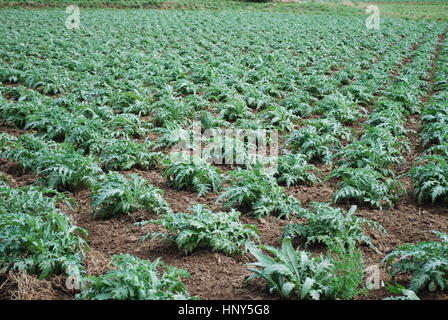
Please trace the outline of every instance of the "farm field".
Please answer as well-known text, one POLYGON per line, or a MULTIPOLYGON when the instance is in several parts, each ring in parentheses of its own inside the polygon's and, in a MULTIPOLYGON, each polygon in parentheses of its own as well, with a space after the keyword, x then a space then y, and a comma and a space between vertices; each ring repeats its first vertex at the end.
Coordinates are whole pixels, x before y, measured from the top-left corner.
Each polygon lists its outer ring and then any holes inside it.
POLYGON ((0 8, 0 263, 0 299, 162 299, 185 298, 212 299, 381 299, 395 297, 448 300, 448 47, 446 22, 382 17, 380 30, 367 30, 364 15, 303 14, 254 10, 218 10, 81 9, 79 29, 66 29, 67 12, 56 8, 38 9, 0 8), (258 164, 250 160, 250 140, 224 151, 226 157, 243 159, 241 163, 210 164, 208 160, 218 156, 187 158, 173 157, 172 148, 182 142, 185 149, 196 151, 195 139, 203 148, 214 144, 214 138, 201 134, 209 129, 279 132, 277 166, 273 174, 262 169, 272 158, 260 156, 258 164), (366 290, 367 270, 378 270, 383 287, 366 290), (87 281, 82 290, 67 287, 66 278, 76 276, 87 281), (146 270, 158 270, 159 283, 146 270))

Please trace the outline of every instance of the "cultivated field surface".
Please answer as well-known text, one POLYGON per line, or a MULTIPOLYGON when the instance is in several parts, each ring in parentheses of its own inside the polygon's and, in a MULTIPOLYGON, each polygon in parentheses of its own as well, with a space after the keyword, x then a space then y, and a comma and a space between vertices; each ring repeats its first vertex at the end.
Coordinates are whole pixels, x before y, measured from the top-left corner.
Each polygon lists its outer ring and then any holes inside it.
POLYGON ((37 9, 3 8, 0 13, 0 299, 160 299, 186 298, 213 299, 380 299, 391 297, 447 300, 448 265, 448 22, 381 17, 380 29, 368 29, 363 15, 305 14, 243 10, 219 10, 81 9, 79 29, 67 29, 65 9, 37 9), (219 158, 216 148, 207 158, 199 153, 223 137, 203 134, 206 130, 278 133, 278 158, 271 154, 252 160, 249 139, 227 141, 222 163, 209 163, 219 158), (173 148, 180 143, 184 150, 195 150, 193 159, 173 155, 173 148), (273 172, 265 169, 273 158, 278 165, 273 172), (375 288, 365 289, 369 278, 375 288), (77 286, 80 278, 84 284, 81 291, 77 286))

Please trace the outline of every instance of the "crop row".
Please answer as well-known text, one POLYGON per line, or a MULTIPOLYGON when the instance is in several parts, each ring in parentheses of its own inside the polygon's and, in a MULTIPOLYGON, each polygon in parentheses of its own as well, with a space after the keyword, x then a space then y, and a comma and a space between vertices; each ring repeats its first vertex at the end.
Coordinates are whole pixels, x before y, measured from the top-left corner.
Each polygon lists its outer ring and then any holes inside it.
POLYGON ((378 100, 364 125, 364 132, 358 141, 354 141, 339 152, 336 164, 338 168, 333 171, 329 178, 338 178, 342 180, 336 187, 334 198, 336 202, 349 200, 368 204, 380 208, 384 205, 389 206, 398 203, 400 197, 405 191, 404 187, 395 177, 394 168, 404 161, 403 152, 410 152, 410 146, 406 136, 408 132, 404 125, 408 116, 419 112, 422 104, 420 98, 429 91, 429 80, 433 57, 438 40, 437 36, 439 31, 435 29, 430 36, 418 46, 412 56, 410 61, 402 67, 394 82, 383 91, 383 96, 378 100))
POLYGON ((423 146, 428 147, 418 160, 416 165, 411 169, 410 174, 414 184, 415 196, 419 202, 431 201, 433 203, 437 201, 448 201, 448 103, 448 89, 446 80, 448 75, 447 63, 448 49, 446 42, 442 42, 440 52, 440 58, 436 66, 435 81, 433 89, 435 92, 427 106, 423 109, 421 119, 422 124, 421 129, 420 136, 423 146))

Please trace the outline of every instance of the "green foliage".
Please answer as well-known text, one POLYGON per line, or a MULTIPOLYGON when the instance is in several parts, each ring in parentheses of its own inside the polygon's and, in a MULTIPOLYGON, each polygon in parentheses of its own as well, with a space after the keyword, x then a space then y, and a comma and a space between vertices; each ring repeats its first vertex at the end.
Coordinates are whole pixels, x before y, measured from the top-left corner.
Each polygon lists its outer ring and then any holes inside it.
POLYGON ((341 168, 362 168, 369 167, 385 176, 395 177, 395 173, 391 166, 404 162, 404 158, 398 150, 388 150, 384 144, 377 144, 377 145, 362 140, 360 141, 355 141, 340 151, 336 156, 341 158, 335 164, 341 168))
POLYGON ((420 94, 416 93, 416 89, 404 82, 400 82, 400 78, 397 84, 385 90, 384 95, 388 98, 396 102, 400 102, 408 114, 419 113, 420 109, 422 103, 420 99, 420 94))
POLYGON ((84 156, 70 145, 63 145, 60 150, 43 150, 42 153, 35 155, 36 163, 30 168, 39 175, 42 175, 46 177, 47 183, 50 187, 59 187, 63 188, 91 186, 94 182, 96 175, 101 174, 101 170, 96 163, 96 159, 89 156, 84 156))
POLYGON ((284 230, 283 235, 292 238, 298 237, 306 240, 306 245, 317 242, 321 242, 330 245, 335 241, 340 241, 366 244, 371 248, 375 249, 372 239, 364 233, 365 226, 385 232, 379 223, 355 215, 356 210, 356 206, 352 206, 350 210, 346 211, 342 209, 333 207, 326 203, 320 203, 314 202, 312 205, 312 210, 307 210, 302 213, 303 217, 307 219, 305 224, 292 223, 288 225, 284 230))
POLYGON ((338 148, 340 148, 341 144, 339 140, 334 136, 320 131, 314 127, 306 127, 294 131, 289 137, 285 144, 288 147, 294 152, 298 152, 304 155, 308 161, 316 160, 317 161, 321 161, 325 163, 331 163, 333 158, 333 152, 338 148))
POLYGON ((66 189, 76 187, 87 187, 92 185, 98 175, 102 173, 101 169, 96 163, 96 158, 92 156, 85 156, 71 145, 66 143, 59 144, 41 139, 33 135, 27 135, 26 134, 18 137, 0 156, 17 162, 24 168, 30 169, 38 175, 44 177, 48 186, 66 189))
POLYGON ((162 234, 167 238, 175 241, 178 248, 188 254, 199 248, 209 248, 213 251, 220 251, 226 254, 245 253, 247 245, 253 241, 258 241, 258 229, 253 225, 247 224, 243 225, 239 220, 240 213, 234 209, 229 212, 213 212, 203 205, 194 205, 189 209, 189 213, 171 213, 163 215, 157 220, 150 221, 161 225, 171 233, 162 234))
MULTIPOLYGON (((42 103, 32 102, 27 101, 23 97, 21 100, 15 103, 0 103, 0 117, 6 121, 11 121, 12 123, 20 128, 24 128, 27 121, 26 120, 27 116, 36 113, 39 109, 43 108, 42 103)), ((34 101, 38 101, 35 97, 34 101)))
POLYGON ((342 123, 337 120, 333 118, 316 118, 312 119, 304 120, 304 124, 313 127, 320 133, 331 135, 345 141, 351 141, 353 138, 353 128, 345 127, 342 123))
POLYGON ((402 296, 394 296, 383 299, 384 300, 420 300, 414 291, 407 289, 403 286, 399 284, 393 284, 395 285, 391 285, 387 286, 387 290, 392 293, 396 295, 398 294, 402 294, 402 296))
POLYGON ((443 143, 445 144, 435 145, 434 145, 426 150, 425 153, 426 154, 440 156, 444 158, 444 159, 448 159, 448 143, 443 143))
MULTIPOLYGON (((329 78, 322 74, 313 74, 308 77, 303 79, 303 83, 302 85, 305 90, 312 95, 317 98, 321 101, 324 97, 332 95, 337 89, 337 80, 329 78)), ((338 98, 335 95, 330 98, 328 102, 332 103, 333 98, 338 98)), ((329 109, 322 104, 321 106, 322 110, 329 109)))
MULTIPOLYGON (((71 121, 79 123, 81 122, 78 117, 72 115, 64 109, 56 108, 52 109, 47 107, 33 112, 27 115, 25 121, 26 125, 23 127, 26 129, 30 129, 39 131, 45 138, 52 139, 64 139, 71 121)), ((93 128, 89 131, 94 133, 92 134, 98 134, 93 128)), ((86 122, 90 120, 83 117, 86 122)))
POLYGON ((426 124, 438 122, 446 122, 446 121, 448 117, 448 109, 445 103, 443 103, 441 99, 440 103, 437 99, 435 101, 431 101, 428 105, 422 112, 421 119, 422 123, 426 124))
POLYGON ((342 167, 334 170, 328 177, 328 179, 335 178, 343 179, 337 183, 335 192, 333 198, 336 203, 347 201, 354 201, 360 204, 368 204, 375 208, 381 209, 385 206, 388 207, 392 206, 398 202, 400 198, 405 192, 404 186, 397 180, 386 178, 380 173, 369 167, 359 168, 346 168, 342 167))
POLYGON ((370 116, 368 120, 366 120, 365 125, 372 127, 378 128, 385 129, 389 131, 395 136, 401 136, 409 132, 403 125, 406 120, 404 115, 402 111, 401 105, 392 102, 386 101, 376 105, 374 111, 370 116))
POLYGON ((210 112, 205 110, 201 110, 197 112, 196 111, 195 117, 197 120, 201 122, 201 126, 203 130, 205 130, 213 128, 224 128, 229 127, 230 123, 217 117, 210 112))
POLYGON ((420 158, 416 165, 408 172, 413 182, 414 186, 414 194, 418 202, 422 203, 426 201, 430 201, 434 203, 439 200, 444 201, 448 201, 448 163, 445 157, 437 155, 431 155, 420 158))
POLYGON ((376 89, 375 87, 371 85, 372 81, 366 81, 358 82, 354 81, 348 85, 340 90, 345 93, 346 92, 351 94, 356 100, 358 104, 363 105, 368 105, 372 103, 375 99, 375 98, 374 94, 376 89))
POLYGON ((162 191, 156 187, 148 183, 146 180, 135 174, 129 175, 129 178, 115 172, 113 172, 99 178, 96 184, 92 188, 92 192, 91 196, 92 200, 91 207, 92 213, 95 218, 105 218, 120 214, 128 214, 139 209, 146 210, 152 213, 158 214, 171 212, 169 205, 162 197, 162 191))
POLYGON ((155 148, 161 148, 170 147, 175 145, 181 147, 185 149, 193 149, 193 139, 196 139, 197 143, 201 142, 202 137, 199 132, 197 132, 191 129, 184 129, 179 123, 175 122, 165 122, 165 127, 161 128, 157 128, 152 130, 159 135, 155 143, 155 148))
POLYGON ((290 237, 284 237, 280 250, 270 246, 263 246, 259 248, 252 246, 248 248, 257 261, 250 264, 249 270, 253 273, 247 280, 259 278, 265 280, 269 293, 276 293, 285 298, 296 297, 300 299, 315 299, 326 298, 351 299, 361 294, 365 294, 366 290, 363 285, 365 264, 361 251, 357 249, 354 241, 347 242, 337 238, 329 245, 330 252, 326 257, 322 256, 314 257, 308 252, 293 248, 290 237))
POLYGON ((258 162, 265 163, 270 160, 268 157, 253 152, 257 147, 256 139, 260 144, 260 141, 269 142, 269 135, 266 140, 266 132, 258 129, 253 129, 258 131, 249 132, 246 137, 241 136, 245 134, 244 131, 236 131, 229 134, 221 130, 216 131, 210 135, 210 139, 203 150, 202 155, 208 162, 216 164, 236 164, 248 169, 257 164, 258 162))
POLYGON ((268 215, 276 215, 279 217, 287 217, 292 214, 302 211, 299 200, 285 193, 282 187, 279 186, 274 177, 263 174, 263 168, 257 166, 252 170, 238 170, 229 172, 230 185, 219 196, 218 201, 223 201, 223 207, 227 209, 231 208, 238 207, 243 211, 250 211, 258 218, 268 215))
POLYGON ((318 172, 318 169, 314 165, 310 164, 306 161, 305 156, 301 154, 290 154, 283 155, 278 158, 278 168, 275 177, 279 184, 286 184, 288 187, 292 185, 301 184, 305 184, 311 186, 321 181, 314 172, 318 172))
POLYGON ((115 136, 130 137, 143 137, 148 133, 150 128, 152 128, 152 124, 148 122, 144 122, 136 115, 129 113, 121 113, 113 117, 107 127, 110 128, 115 136))
POLYGON ((448 286, 448 235, 442 232, 434 232, 442 241, 420 242, 416 244, 405 244, 398 247, 385 257, 383 261, 385 262, 389 273, 394 277, 400 274, 408 274, 412 275, 409 288, 416 293, 422 289, 427 288, 432 291, 438 289, 445 290, 448 286))
POLYGON ((236 121, 238 119, 246 119, 254 117, 250 110, 246 105, 247 104, 243 101, 237 100, 236 101, 232 101, 232 103, 222 104, 224 105, 218 105, 219 111, 219 116, 223 119, 227 121, 232 122, 236 121))
MULTIPOLYGON (((220 80, 218 80, 213 83, 206 89, 204 93, 204 97, 211 101, 220 102, 229 102, 235 94, 235 90, 230 88, 220 80)), ((244 108, 243 101, 238 101, 238 104, 235 109, 233 106, 229 105, 228 106, 235 111, 236 109, 240 108, 240 109, 244 108)), ((224 110, 227 106, 222 105, 221 106, 224 110)), ((231 113, 235 113, 232 110, 231 113)))
POLYGON ((304 91, 299 91, 290 94, 281 101, 281 105, 289 110, 295 115, 302 117, 307 117, 311 115, 313 111, 308 102, 317 100, 313 96, 308 93, 304 91))
POLYGON ((13 147, 16 140, 16 138, 8 134, 4 133, 0 133, 0 153, 2 153, 12 148, 13 147))
POLYGON ((349 240, 348 242, 340 239, 336 239, 329 245, 330 253, 328 258, 334 266, 334 275, 331 280, 330 285, 333 289, 331 297, 345 300, 352 299, 362 294, 367 294, 367 290, 364 286, 364 275, 365 265, 363 256, 361 250, 356 247, 355 241, 349 240))
POLYGON ((70 218, 60 211, 56 206, 60 200, 66 200, 63 195, 53 190, 39 187, 27 187, 16 189, 0 185, 0 233, 0 272, 10 269, 16 271, 26 271, 32 273, 40 273, 40 280, 51 274, 58 274, 64 272, 68 274, 76 270, 81 270, 85 252, 88 248, 86 241, 87 233, 84 229, 75 226, 70 218))
MULTIPOLYGON (((89 152, 93 152, 97 151, 98 145, 98 141, 102 141, 104 139, 111 139, 113 134, 110 130, 106 127, 104 122, 97 119, 86 119, 82 117, 77 117, 72 120, 73 115, 68 115, 67 124, 62 123, 61 126, 66 129, 65 136, 65 141, 71 143, 78 148, 82 149, 89 152)), ((49 136, 46 137, 50 138, 49 136)))
POLYGON ((373 144, 374 143, 383 144, 386 148, 390 150, 391 153, 395 153, 399 150, 405 152, 411 152, 410 144, 406 136, 394 136, 392 132, 388 128, 376 127, 364 126, 364 132, 361 138, 362 141, 369 141, 373 144))
POLYGON ((112 139, 113 133, 107 128, 106 123, 99 118, 89 118, 77 113, 71 113, 63 108, 52 107, 40 110, 28 116, 26 120, 26 129, 30 129, 37 130, 42 133, 42 136, 48 139, 61 140, 72 144, 77 147, 87 151, 95 151, 98 141, 105 139, 112 139))
POLYGON ((102 167, 108 170, 127 170, 134 167, 137 167, 144 170, 155 167, 162 162, 163 154, 159 152, 152 152, 150 151, 152 144, 148 142, 140 143, 124 139, 115 139, 113 140, 104 141, 104 146, 101 147, 100 158, 102 167))
POLYGON ((351 168, 360 168, 369 167, 377 171, 385 176, 395 176, 395 174, 391 167, 405 161, 400 148, 399 149, 400 144, 392 134, 388 132, 377 133, 383 129, 371 128, 376 132, 369 131, 368 130, 361 140, 353 142, 341 150, 336 156, 339 159, 336 163, 337 166, 351 168))
POLYGON ((422 129, 420 135, 423 145, 427 145, 431 143, 442 144, 448 144, 448 105, 441 103, 431 103, 424 111, 421 118, 422 125, 422 129))
POLYGON ((7 186, 9 185, 9 181, 8 180, 4 175, 3 173, 0 173, 0 187, 7 186))
POLYGON ((194 191, 198 193, 198 196, 202 196, 211 191, 213 193, 217 192, 221 185, 221 179, 222 181, 221 173, 219 169, 210 165, 206 162, 199 158, 180 155, 171 155, 171 159, 165 161, 162 175, 165 180, 167 180, 169 185, 179 190, 191 188, 194 191))
POLYGON ((273 128, 277 129, 281 132, 290 132, 294 129, 294 125, 293 120, 296 118, 292 112, 285 108, 278 106, 274 106, 266 109, 260 115, 266 125, 267 128, 273 128))
POLYGON ((122 255, 116 255, 112 257, 112 269, 101 276, 84 278, 89 284, 81 289, 81 293, 76 296, 76 299, 83 300, 184 300, 191 299, 181 279, 189 277, 188 271, 165 265, 159 258, 153 262, 140 259, 132 255, 124 254, 122 255))
POLYGON ((358 105, 355 100, 353 102, 352 97, 348 97, 339 93, 335 93, 337 94, 328 95, 317 104, 316 111, 330 118, 334 118, 344 124, 349 124, 353 123, 361 118, 366 112, 366 110, 358 105))
POLYGON ((318 300, 322 296, 331 296, 332 288, 328 285, 331 281, 333 266, 330 261, 321 256, 317 258, 313 258, 310 253, 298 249, 294 249, 291 243, 291 239, 287 237, 283 239, 281 250, 270 246, 261 246, 261 248, 249 247, 250 253, 258 260, 250 265, 249 270, 253 273, 247 280, 252 280, 258 278, 265 280, 268 289, 270 293, 276 293, 285 298, 288 298, 293 295, 300 299, 310 299, 318 300), (263 251, 264 249, 268 254, 267 256, 263 251))
POLYGON ((191 121, 192 117, 194 113, 194 108, 190 105, 188 105, 178 100, 171 97, 165 99, 163 96, 159 98, 159 101, 154 104, 153 117, 153 124, 156 126, 163 126, 167 123, 173 123, 175 122, 184 125, 188 125, 191 121))

